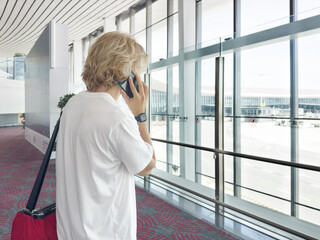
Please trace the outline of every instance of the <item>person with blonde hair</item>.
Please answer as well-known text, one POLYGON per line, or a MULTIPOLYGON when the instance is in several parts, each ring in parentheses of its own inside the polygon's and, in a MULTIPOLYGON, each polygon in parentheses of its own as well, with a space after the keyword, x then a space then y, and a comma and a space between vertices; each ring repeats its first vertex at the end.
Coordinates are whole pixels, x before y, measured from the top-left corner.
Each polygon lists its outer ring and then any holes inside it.
POLYGON ((83 70, 82 77, 87 89, 71 98, 63 110, 57 142, 56 169, 56 210, 58 239, 63 240, 79 240, 83 239, 102 240, 127 240, 136 239, 137 231, 136 200, 135 191, 134 174, 145 176, 149 175, 155 165, 155 155, 147 128, 145 110, 149 93, 148 88, 138 75, 147 69, 148 57, 144 50, 133 37, 127 34, 116 32, 110 32, 100 36, 90 48, 83 70), (128 82, 133 96, 129 97, 118 83, 128 82), (137 89, 130 75, 132 71, 137 81, 137 89), (127 105, 121 103, 121 94, 127 105))

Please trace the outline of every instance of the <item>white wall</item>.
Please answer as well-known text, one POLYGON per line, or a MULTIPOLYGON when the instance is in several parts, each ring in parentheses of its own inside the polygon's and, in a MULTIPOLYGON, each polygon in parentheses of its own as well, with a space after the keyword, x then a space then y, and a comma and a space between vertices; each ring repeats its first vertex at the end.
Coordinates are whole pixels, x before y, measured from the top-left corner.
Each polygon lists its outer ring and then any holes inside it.
POLYGON ((9 114, 24 113, 25 111, 25 90, 24 81, 12 80, 4 79, 0 79, 0 114, 9 114))

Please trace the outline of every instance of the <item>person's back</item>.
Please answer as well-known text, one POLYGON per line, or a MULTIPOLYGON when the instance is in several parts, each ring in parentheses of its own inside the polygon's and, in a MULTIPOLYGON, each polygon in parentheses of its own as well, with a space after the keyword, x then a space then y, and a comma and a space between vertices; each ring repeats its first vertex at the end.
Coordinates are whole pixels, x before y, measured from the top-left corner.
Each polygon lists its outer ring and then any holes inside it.
MULTIPOLYGON (((146 126, 144 122, 136 122, 137 111, 144 111, 145 102, 138 101, 138 94, 143 94, 142 91, 134 92, 135 97, 131 99, 124 97, 133 113, 118 105, 116 100, 120 93, 120 89, 117 85, 107 88, 90 89, 89 85, 84 78, 87 85, 88 91, 82 92, 71 98, 63 111, 58 138, 57 147, 56 176, 57 182, 57 229, 59 239, 92 239, 96 240, 103 239, 136 239, 136 209, 134 181, 134 174, 148 174, 151 170, 155 163, 150 137, 146 131, 146 126)), ((140 89, 148 89, 139 79, 140 89)))

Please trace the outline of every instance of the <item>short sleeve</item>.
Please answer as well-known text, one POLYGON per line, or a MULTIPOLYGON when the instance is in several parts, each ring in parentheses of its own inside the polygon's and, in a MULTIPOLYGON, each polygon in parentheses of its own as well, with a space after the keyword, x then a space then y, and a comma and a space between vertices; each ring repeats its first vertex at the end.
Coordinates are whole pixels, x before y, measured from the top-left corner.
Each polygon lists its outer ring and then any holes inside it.
POLYGON ((120 160, 126 167, 130 173, 135 174, 141 172, 150 162, 152 158, 153 154, 153 147, 142 139, 139 132, 137 123, 134 119, 129 117, 125 117, 113 130, 111 136, 111 145, 110 143, 111 150, 120 160))

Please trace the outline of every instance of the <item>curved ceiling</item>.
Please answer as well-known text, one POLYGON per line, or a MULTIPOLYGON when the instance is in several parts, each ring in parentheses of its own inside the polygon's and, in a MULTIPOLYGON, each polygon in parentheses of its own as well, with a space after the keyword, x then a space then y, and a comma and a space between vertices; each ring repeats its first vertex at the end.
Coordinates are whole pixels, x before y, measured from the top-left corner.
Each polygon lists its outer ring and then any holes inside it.
POLYGON ((64 24, 68 26, 69 38, 69 44, 75 40, 79 40, 103 25, 103 18, 113 18, 133 5, 138 0, 97 0, 93 1, 77 0, 0 0, 0 57, 12 57, 16 53, 28 54, 33 45, 48 23, 53 19, 58 23, 64 24))

